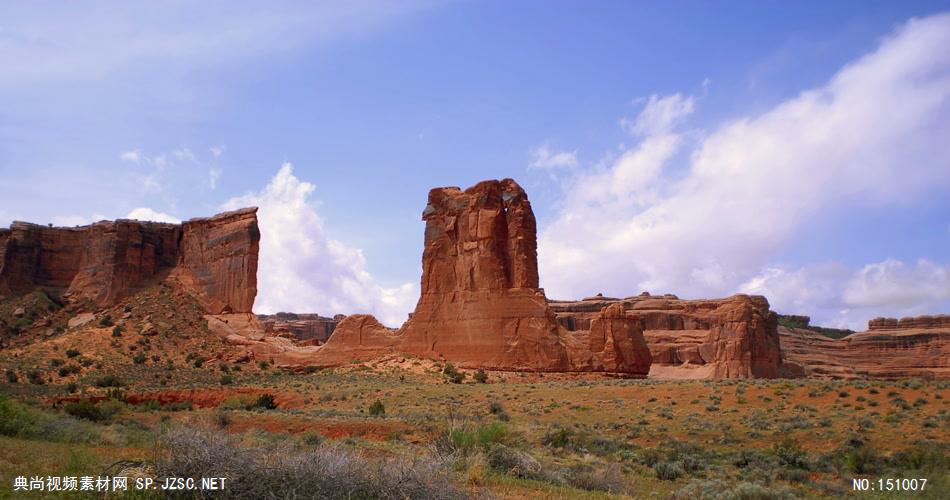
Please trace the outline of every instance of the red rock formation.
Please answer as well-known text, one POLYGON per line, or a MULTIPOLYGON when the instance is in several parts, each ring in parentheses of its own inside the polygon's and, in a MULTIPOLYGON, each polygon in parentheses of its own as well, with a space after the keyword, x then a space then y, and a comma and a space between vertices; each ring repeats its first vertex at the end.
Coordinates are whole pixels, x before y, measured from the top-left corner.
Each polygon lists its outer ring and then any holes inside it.
POLYGON ((285 352, 284 363, 341 364, 397 352, 442 358, 463 367, 537 371, 614 371, 643 376, 649 370, 649 359, 638 324, 607 312, 600 316, 595 334, 585 339, 576 338, 560 327, 538 284, 536 248, 536 222, 526 194, 512 179, 500 181, 484 181, 464 191, 454 187, 432 189, 422 217, 426 222, 421 297, 410 319, 397 332, 386 328, 370 316, 354 315, 344 319, 324 346, 301 353, 285 352))
POLYGON ((875 318, 869 322, 869 331, 852 334, 840 339, 830 338, 808 329, 779 327, 784 364, 796 374, 814 378, 885 378, 890 379, 907 378, 950 379, 950 315, 903 318, 899 321, 892 318, 875 318))
POLYGON ((342 315, 332 318, 321 316, 317 314, 278 313, 273 315, 258 315, 258 319, 263 323, 266 333, 277 335, 287 333, 297 340, 306 341, 314 341, 318 345, 326 342, 342 319, 342 315))
POLYGON ((256 207, 222 214, 208 219, 194 219, 179 225, 128 220, 106 221, 75 228, 49 227, 14 221, 10 229, 0 232, 0 296, 27 293, 38 287, 53 294, 90 300, 99 307, 111 306, 143 283, 168 276, 181 282, 205 304, 209 312, 250 311, 256 294, 256 277, 259 234, 256 218, 256 207))
POLYGON ((182 235, 179 251, 180 258, 173 274, 187 286, 198 291, 208 310, 214 312, 251 312, 257 291, 257 274, 260 233, 257 225, 256 208, 247 208, 217 215, 213 217, 192 219, 182 224, 182 235))
POLYGON ((663 378, 719 378, 778 377, 780 372, 781 358, 777 329, 777 316, 769 310, 769 305, 765 297, 740 295, 718 300, 681 300, 672 295, 654 297, 646 293, 638 296, 619 299, 597 296, 574 302, 552 301, 551 306, 557 314, 560 323, 570 330, 593 329, 593 319, 604 306, 620 307, 626 316, 638 320, 652 355, 653 364, 650 375, 663 378))

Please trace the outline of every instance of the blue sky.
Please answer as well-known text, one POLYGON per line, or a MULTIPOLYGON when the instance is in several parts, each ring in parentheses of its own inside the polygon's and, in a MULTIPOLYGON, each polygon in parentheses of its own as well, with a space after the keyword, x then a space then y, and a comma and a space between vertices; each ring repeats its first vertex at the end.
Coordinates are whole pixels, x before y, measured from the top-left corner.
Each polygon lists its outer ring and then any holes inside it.
POLYGON ((259 309, 379 314, 389 324, 397 324, 417 300, 422 236, 420 214, 429 188, 512 176, 527 189, 539 219, 541 280, 550 297, 569 298, 599 292, 620 295, 669 292, 692 298, 745 292, 766 294, 778 311, 810 314, 822 323, 857 328, 873 316, 950 312, 950 164, 944 137, 950 137, 950 61, 945 53, 950 34, 950 2, 362 2, 339 3, 164 2, 155 4, 6 2, 0 10, 0 226, 15 220, 77 224, 120 217, 187 219, 246 203, 261 204, 263 237, 259 309))

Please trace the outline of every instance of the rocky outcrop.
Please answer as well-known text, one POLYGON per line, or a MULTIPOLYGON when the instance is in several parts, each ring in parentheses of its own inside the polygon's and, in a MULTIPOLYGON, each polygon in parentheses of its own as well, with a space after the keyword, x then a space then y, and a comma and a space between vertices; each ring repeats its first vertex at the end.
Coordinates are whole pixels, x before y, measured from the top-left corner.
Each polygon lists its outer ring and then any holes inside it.
POLYGON ((345 316, 336 314, 333 318, 320 316, 319 314, 299 313, 277 313, 272 315, 258 315, 258 318, 264 326, 265 333, 281 336, 288 336, 300 341, 309 341, 317 345, 325 343, 329 338, 339 323, 345 316))
POLYGON ((257 292, 257 274, 260 233, 257 223, 256 208, 247 208, 217 215, 213 217, 192 219, 182 224, 182 236, 179 248, 179 262, 172 274, 189 288, 197 291, 209 312, 251 312, 257 292))
POLYGON ((736 295, 726 299, 710 300, 680 300, 675 295, 653 296, 643 294, 622 299, 597 296, 578 301, 552 301, 551 305, 560 323, 570 330, 593 329, 597 312, 606 307, 618 308, 627 317, 638 321, 652 356, 651 376, 666 378, 725 378, 776 377, 780 376, 781 356, 777 328, 777 315, 770 311, 768 301, 762 296, 736 295))
POLYGON ((877 318, 870 321, 868 331, 855 333, 840 339, 834 339, 808 329, 779 327, 784 365, 794 374, 814 378, 883 378, 890 379, 909 378, 950 379, 950 326, 947 315, 904 318, 900 320, 888 318, 877 318))
POLYGON ((950 315, 924 315, 926 316, 906 317, 900 319, 880 317, 872 319, 868 323, 868 331, 895 330, 929 329, 933 328, 950 329, 950 315))
POLYGON ((598 312, 596 326, 587 336, 574 335, 561 327, 538 284, 535 218, 526 194, 512 179, 485 181, 464 191, 456 187, 432 189, 422 216, 426 223, 420 298, 410 319, 398 330, 390 330, 368 315, 352 315, 340 322, 325 345, 299 352, 285 350, 277 355, 278 361, 290 364, 340 364, 370 359, 391 353, 401 353, 443 359, 462 367, 528 371, 607 371, 643 376, 649 369, 649 357, 638 323, 611 311, 598 312))
POLYGON ((193 219, 180 225, 129 220, 106 221, 75 228, 50 227, 14 221, 9 230, 0 231, 0 295, 23 294, 40 287, 55 296, 91 301, 97 308, 113 305, 140 286, 160 279, 174 279, 193 292, 210 312, 250 312, 255 297, 259 234, 255 207, 221 214, 210 218, 193 219))

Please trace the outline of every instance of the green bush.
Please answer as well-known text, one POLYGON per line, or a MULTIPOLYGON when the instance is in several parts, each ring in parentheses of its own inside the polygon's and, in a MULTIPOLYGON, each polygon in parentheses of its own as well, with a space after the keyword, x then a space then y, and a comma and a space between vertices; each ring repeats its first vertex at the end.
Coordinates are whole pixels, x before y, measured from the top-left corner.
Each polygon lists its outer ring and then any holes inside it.
POLYGON ((75 349, 68 349, 65 353, 67 357, 72 358, 77 357, 75 356, 81 355, 79 351, 75 349))
POLYGON ((18 377, 16 373, 16 372, 11 369, 7 369, 5 373, 6 379, 8 383, 13 384, 17 383, 18 381, 18 377))
POLYGON ((99 324, 100 327, 109 327, 114 326, 114 323, 110 315, 106 315, 100 319, 99 324))
POLYGON ((219 381, 221 385, 231 385, 234 381, 233 377, 229 375, 222 375, 219 381))
POLYGON ((506 436, 508 431, 506 426, 499 422, 494 422, 483 426, 472 429, 457 429, 449 431, 448 436, 454 448, 458 450, 466 451, 470 451, 477 448, 485 449, 490 445, 503 442, 506 436))
POLYGON ((372 416, 380 416, 385 414, 385 409, 383 404, 378 398, 369 408, 369 414, 372 416))
POLYGON ((111 336, 114 337, 121 337, 123 332, 123 327, 121 326, 115 326, 112 331, 111 336))
POLYGON ((111 374, 99 377, 92 382, 96 387, 100 387, 104 388, 109 387, 122 387, 124 384, 122 380, 118 376, 111 374))
POLYGON ((475 372, 474 376, 474 380, 479 383, 486 383, 488 378, 487 374, 483 369, 479 369, 475 372))
POLYGON ((273 395, 269 394, 261 394, 257 399, 253 407, 256 408, 268 409, 269 410, 276 409, 278 406, 273 395))
POLYGON ((28 378, 30 383, 36 385, 44 385, 45 381, 42 373, 37 370, 33 370, 28 373, 28 378))
POLYGON ((55 368, 61 366, 65 364, 65 361, 57 358, 55 359, 50 360, 50 365, 55 368))
POLYGON ((663 461, 657 463, 654 467, 654 471, 658 479, 662 480, 673 481, 682 476, 685 472, 682 466, 679 462, 669 462, 663 461))
POLYGON ((466 375, 462 372, 457 371, 457 370, 452 363, 446 363, 445 367, 443 368, 442 372, 448 380, 452 382, 457 384, 462 383, 466 375))
POLYGON ((59 377, 65 377, 74 374, 78 373, 82 370, 79 366, 75 365, 67 365, 59 368, 58 373, 59 377))
POLYGON ((64 411, 68 414, 77 418, 83 419, 95 422, 100 422, 106 420, 106 418, 98 406, 90 401, 86 400, 70 403, 65 406, 64 411))
POLYGON ((135 364, 144 364, 147 359, 147 357, 145 353, 144 352, 140 352, 135 355, 134 355, 132 359, 135 364))

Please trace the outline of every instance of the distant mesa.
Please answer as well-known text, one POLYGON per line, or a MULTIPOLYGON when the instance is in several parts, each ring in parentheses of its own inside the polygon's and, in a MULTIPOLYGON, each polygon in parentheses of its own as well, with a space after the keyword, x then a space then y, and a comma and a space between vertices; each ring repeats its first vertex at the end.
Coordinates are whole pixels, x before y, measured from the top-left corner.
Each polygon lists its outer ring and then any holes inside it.
POLYGON ((53 296, 88 302, 100 308, 114 305, 140 288, 165 280, 175 281, 194 294, 210 313, 250 312, 257 292, 257 270, 260 233, 257 225, 256 208, 247 208, 206 218, 193 219, 181 224, 173 224, 127 220, 103 221, 90 225, 72 228, 42 226, 23 222, 14 222, 9 229, 0 229, 0 296, 23 294, 39 288, 53 296))

